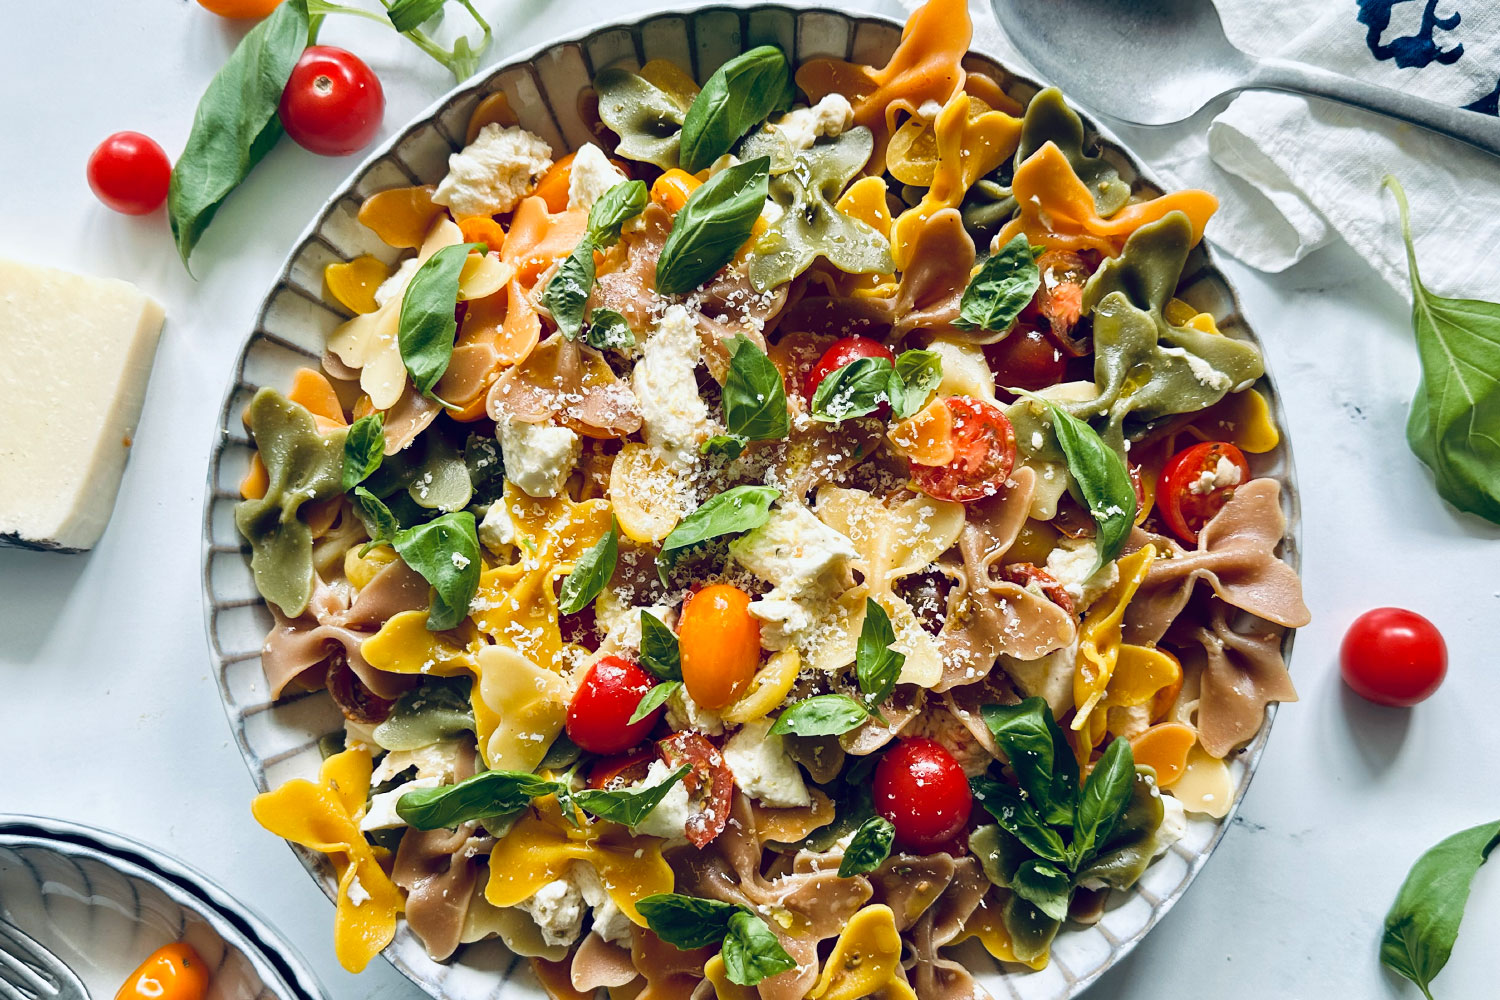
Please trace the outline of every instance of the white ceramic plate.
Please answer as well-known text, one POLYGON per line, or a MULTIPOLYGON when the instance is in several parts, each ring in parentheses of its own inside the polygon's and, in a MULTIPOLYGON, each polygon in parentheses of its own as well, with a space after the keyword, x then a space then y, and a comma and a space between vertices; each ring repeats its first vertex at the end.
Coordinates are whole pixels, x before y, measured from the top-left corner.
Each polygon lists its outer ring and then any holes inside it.
MULTIPOLYGON (((369 157, 329 202, 298 241, 247 339, 224 400, 218 441, 210 462, 204 525, 204 579, 207 626, 226 711, 254 780, 264 790, 293 777, 315 777, 319 761, 317 738, 341 727, 337 708, 321 693, 270 703, 258 658, 272 621, 250 579, 248 550, 234 528, 233 509, 253 450, 239 417, 259 386, 286 387, 295 368, 319 365, 326 336, 348 315, 322 295, 324 265, 368 253, 392 262, 399 254, 357 223, 356 212, 365 196, 387 188, 441 180, 449 153, 461 147, 470 113, 487 94, 503 90, 524 126, 546 139, 558 155, 590 140, 577 109, 577 97, 598 69, 615 64, 636 68, 649 59, 666 58, 691 69, 701 83, 722 61, 760 44, 778 45, 798 63, 817 56, 836 56, 876 65, 884 63, 900 38, 901 25, 887 19, 822 9, 755 4, 711 7, 609 25, 522 53, 458 87, 369 157)), ((1193 820, 1184 839, 1153 864, 1134 891, 1114 894, 1104 918, 1094 927, 1068 927, 1056 938, 1051 966, 1041 972, 1005 971, 972 942, 957 953, 997 999, 1052 1000, 1075 996, 1133 947, 1181 895, 1209 856, 1232 817, 1193 820)), ((494 943, 468 947, 449 965, 433 963, 403 923, 385 956, 433 997, 455 1000, 544 997, 527 968, 494 943)), ((1202 244, 1189 259, 1177 295, 1215 318, 1226 335, 1254 341, 1231 288, 1202 244)), ((1257 458, 1257 472, 1281 480, 1288 523, 1282 556, 1297 567, 1297 499, 1290 451, 1284 437, 1278 450, 1257 458)), ((1086 127, 1134 190, 1156 195, 1161 189, 1112 136, 1085 119, 1086 127)), ((995 78, 1023 104, 1042 87, 973 52, 965 65, 995 78)), ((1231 763, 1236 805, 1247 787, 1271 727, 1270 712, 1259 734, 1231 763)), ((297 848, 302 861, 331 897, 336 889, 332 869, 321 856, 297 848)), ((1269 398, 1278 427, 1286 427, 1269 374, 1257 387, 1269 398)))

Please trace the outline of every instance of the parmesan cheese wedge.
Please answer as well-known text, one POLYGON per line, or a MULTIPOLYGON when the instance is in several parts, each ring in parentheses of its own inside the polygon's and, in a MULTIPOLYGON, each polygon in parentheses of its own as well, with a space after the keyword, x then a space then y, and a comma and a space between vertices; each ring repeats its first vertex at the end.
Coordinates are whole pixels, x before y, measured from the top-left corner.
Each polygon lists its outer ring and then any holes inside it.
POLYGON ((84 276, 0 259, 0 544, 64 551, 83 551, 97 543, 111 515, 135 425, 139 418, 164 316, 162 306, 125 281, 84 276))

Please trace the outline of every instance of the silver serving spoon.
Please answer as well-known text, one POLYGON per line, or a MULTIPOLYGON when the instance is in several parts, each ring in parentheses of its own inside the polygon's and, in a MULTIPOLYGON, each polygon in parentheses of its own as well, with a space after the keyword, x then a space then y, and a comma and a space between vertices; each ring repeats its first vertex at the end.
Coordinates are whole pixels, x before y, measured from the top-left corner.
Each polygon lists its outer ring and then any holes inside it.
POLYGON ((992 0, 995 16, 1014 44, 1043 74, 1084 105, 1128 123, 1156 127, 1186 120, 1216 98, 1250 89, 1277 90, 1320 97, 1377 112, 1465 142, 1500 156, 1500 118, 1452 107, 1319 68, 1282 59, 1253 57, 1230 44, 1211 0, 992 0))

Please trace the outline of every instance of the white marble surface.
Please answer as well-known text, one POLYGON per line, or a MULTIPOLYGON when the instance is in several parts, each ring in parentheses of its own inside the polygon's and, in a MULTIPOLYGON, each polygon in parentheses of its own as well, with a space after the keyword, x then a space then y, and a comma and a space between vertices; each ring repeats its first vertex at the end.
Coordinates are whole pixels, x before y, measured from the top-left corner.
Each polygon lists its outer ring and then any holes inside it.
MULTIPOLYGON (((112 215, 93 200, 82 177, 88 151, 109 131, 145 130, 174 153, 185 138, 198 95, 239 34, 187 0, 35 3, 4 0, 0 50, 0 255, 133 280, 164 301, 169 319, 115 516, 99 548, 83 557, 0 550, 0 810, 39 813, 100 825, 162 846, 213 875, 289 935, 317 968, 334 1000, 413 1000, 418 992, 381 962, 357 979, 337 969, 331 946, 332 909, 287 848, 253 824, 247 807, 253 788, 229 736, 207 665, 199 586, 201 500, 215 414, 239 341, 296 234, 354 163, 320 158, 283 142, 220 214, 194 260, 197 282, 182 272, 161 214, 138 220, 112 215)), ((1418 372, 1404 303, 1347 250, 1335 247, 1274 278, 1228 263, 1284 393, 1302 486, 1304 564, 1314 621, 1299 638, 1292 667, 1303 701, 1285 707, 1239 819, 1184 901, 1090 996, 1123 1000, 1208 995, 1230 998, 1416 997, 1375 961, 1381 919, 1409 864, 1433 841, 1500 814, 1493 777, 1500 754, 1493 624, 1500 611, 1499 529, 1444 507, 1402 439, 1405 411, 1418 372), (1447 635, 1453 664, 1445 687, 1415 712, 1376 709, 1346 692, 1337 678, 1336 651, 1345 626, 1357 613, 1387 603, 1428 614, 1447 635)), ((444 72, 400 40, 346 19, 328 24, 323 40, 359 50, 382 77, 389 100, 383 135, 395 130, 449 86, 444 72)), ((1500 935, 1500 874, 1493 865, 1478 878, 1464 932, 1436 992, 1446 998, 1494 994, 1492 944, 1500 935)), ((500 29, 492 59, 609 15, 665 4, 479 0, 500 29)), ((847 5, 899 13, 895 0, 860 0, 847 5)))

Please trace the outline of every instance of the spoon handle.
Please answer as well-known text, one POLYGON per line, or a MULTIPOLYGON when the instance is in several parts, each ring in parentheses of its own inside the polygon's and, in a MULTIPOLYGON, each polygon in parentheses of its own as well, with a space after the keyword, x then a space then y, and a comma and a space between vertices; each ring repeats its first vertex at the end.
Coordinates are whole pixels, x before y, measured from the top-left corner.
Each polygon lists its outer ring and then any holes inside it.
POLYGON ((1500 157, 1500 118, 1445 105, 1396 90, 1368 83, 1318 67, 1275 58, 1264 59, 1243 88, 1285 91, 1324 98, 1383 114, 1466 143, 1500 157))

